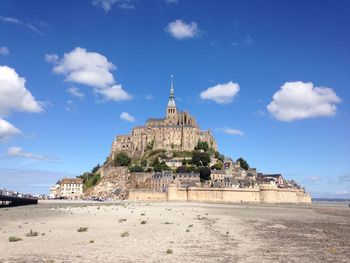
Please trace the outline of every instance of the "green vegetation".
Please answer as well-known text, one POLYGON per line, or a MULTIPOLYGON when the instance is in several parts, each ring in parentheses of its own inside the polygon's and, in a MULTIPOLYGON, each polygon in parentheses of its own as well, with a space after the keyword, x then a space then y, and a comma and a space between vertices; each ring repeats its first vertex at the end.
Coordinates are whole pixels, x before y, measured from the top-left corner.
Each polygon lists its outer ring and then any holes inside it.
POLYGON ((115 155, 114 160, 115 165, 120 166, 129 166, 131 162, 131 158, 125 153, 124 152, 120 152, 115 155))
POLYGON ((210 158, 209 154, 205 152, 193 151, 192 159, 192 163, 198 167, 201 166, 207 166, 210 162, 210 158))
POLYGON ((92 170, 91 173, 93 173, 93 174, 97 173, 101 166, 99 165, 101 164, 97 164, 92 170))
POLYGON ((128 237, 129 236, 129 232, 128 231, 124 231, 123 234, 122 232, 120 236, 123 237, 128 237))
POLYGON ((198 141, 196 148, 195 146, 195 151, 197 151, 204 150, 202 151, 207 152, 209 148, 209 146, 207 142, 204 142, 198 141))
POLYGON ((210 180, 211 171, 210 170, 208 167, 199 167, 198 171, 200 174, 200 180, 203 182, 207 180, 210 180))
POLYGON ((91 188, 97 184, 100 181, 101 177, 99 173, 94 173, 86 172, 82 175, 78 176, 78 178, 82 178, 83 180, 83 191, 87 191, 86 190, 91 188))
POLYGON ((217 150, 214 154, 214 157, 223 162, 224 162, 225 157, 222 153, 221 155, 217 150))
POLYGON ((130 169, 129 167, 130 172, 144 172, 144 168, 140 166, 136 165, 134 167, 133 165, 130 169))
POLYGON ((89 227, 81 227, 77 229, 77 232, 87 232, 88 228, 89 227))
POLYGON ((148 223, 147 222, 146 220, 143 220, 139 223, 144 224, 148 223))
POLYGON ((249 169, 249 165, 246 160, 242 159, 244 158, 240 158, 236 160, 238 161, 236 162, 239 162, 242 169, 243 168, 244 170, 248 170, 249 169))
POLYGON ((10 236, 9 238, 9 242, 17 242, 23 240, 21 238, 14 236, 10 236))
POLYGON ((172 151, 173 155, 174 158, 178 157, 183 158, 191 158, 192 156, 192 152, 190 151, 178 151, 174 150, 176 151, 172 151))
POLYGON ((211 169, 222 170, 223 167, 223 163, 220 161, 218 161, 215 165, 211 166, 211 169))
POLYGON ((171 170, 169 166, 165 164, 167 163, 163 162, 165 161, 159 162, 159 160, 157 156, 151 166, 153 167, 153 171, 158 172, 162 172, 160 171, 167 170, 167 171, 171 170))
POLYGON ((39 232, 35 231, 34 231, 31 229, 26 235, 27 237, 31 237, 38 236, 39 232))
POLYGON ((154 146, 154 140, 151 141, 151 142, 147 144, 146 149, 146 151, 152 150, 154 146))
POLYGON ((169 254, 173 254, 173 251, 171 249, 167 249, 166 253, 169 254))

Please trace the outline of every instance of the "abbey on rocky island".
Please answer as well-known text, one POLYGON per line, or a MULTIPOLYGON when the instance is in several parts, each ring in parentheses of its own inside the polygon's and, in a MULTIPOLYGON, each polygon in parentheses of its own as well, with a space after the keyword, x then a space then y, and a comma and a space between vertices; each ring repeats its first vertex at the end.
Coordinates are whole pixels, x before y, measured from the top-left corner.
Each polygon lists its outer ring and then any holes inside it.
POLYGON ((112 145, 112 156, 117 152, 126 152, 131 157, 141 157, 146 149, 157 150, 167 150, 192 151, 197 145, 198 141, 205 142, 216 151, 217 149, 217 145, 215 140, 210 131, 210 130, 201 131, 197 124, 195 118, 188 112, 179 111, 176 106, 174 91, 173 78, 172 76, 169 100, 166 109, 166 116, 163 118, 149 118, 144 126, 137 126, 133 128, 131 134, 127 135, 117 135, 112 145))

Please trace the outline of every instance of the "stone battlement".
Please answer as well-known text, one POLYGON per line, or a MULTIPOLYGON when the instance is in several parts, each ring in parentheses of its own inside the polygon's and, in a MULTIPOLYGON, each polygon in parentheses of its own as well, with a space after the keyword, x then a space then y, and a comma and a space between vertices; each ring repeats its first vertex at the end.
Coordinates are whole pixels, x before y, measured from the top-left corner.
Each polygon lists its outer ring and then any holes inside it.
POLYGON ((129 190, 129 200, 136 201, 143 201, 152 200, 165 201, 210 202, 217 202, 240 203, 244 202, 253 203, 281 203, 304 204, 311 204, 311 196, 300 189, 291 189, 269 188, 264 187, 254 188, 214 188, 192 187, 183 188, 173 185, 169 185, 167 193, 162 193, 154 191, 134 190, 129 190))

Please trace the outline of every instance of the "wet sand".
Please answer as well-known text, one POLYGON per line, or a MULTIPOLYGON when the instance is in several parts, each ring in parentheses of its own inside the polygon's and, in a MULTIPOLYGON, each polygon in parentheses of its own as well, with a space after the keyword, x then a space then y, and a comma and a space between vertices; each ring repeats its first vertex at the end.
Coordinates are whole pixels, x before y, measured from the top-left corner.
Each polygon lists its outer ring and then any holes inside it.
POLYGON ((121 202, 113 204, 45 201, 36 206, 30 206, 0 209, 0 262, 350 262, 350 210, 346 203, 334 204, 319 203, 308 206, 286 205, 263 205, 225 204, 152 202, 148 203, 121 202), (17 242, 9 242, 10 235, 23 239, 17 242), (31 230, 38 232, 37 236, 25 236, 31 230), (78 232, 79 227, 87 227, 86 232, 78 232))

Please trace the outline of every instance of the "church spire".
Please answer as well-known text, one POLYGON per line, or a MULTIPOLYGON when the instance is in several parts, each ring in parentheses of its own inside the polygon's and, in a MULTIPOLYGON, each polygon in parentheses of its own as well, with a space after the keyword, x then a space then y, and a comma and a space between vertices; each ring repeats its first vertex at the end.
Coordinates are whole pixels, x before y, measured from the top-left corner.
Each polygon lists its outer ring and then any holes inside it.
POLYGON ((174 92, 174 86, 173 75, 171 75, 171 82, 170 95, 168 105, 168 107, 176 107, 175 101, 174 97, 175 99, 174 92))
POLYGON ((174 84, 173 75, 171 75, 171 84, 170 95, 170 99, 174 99, 174 84))

